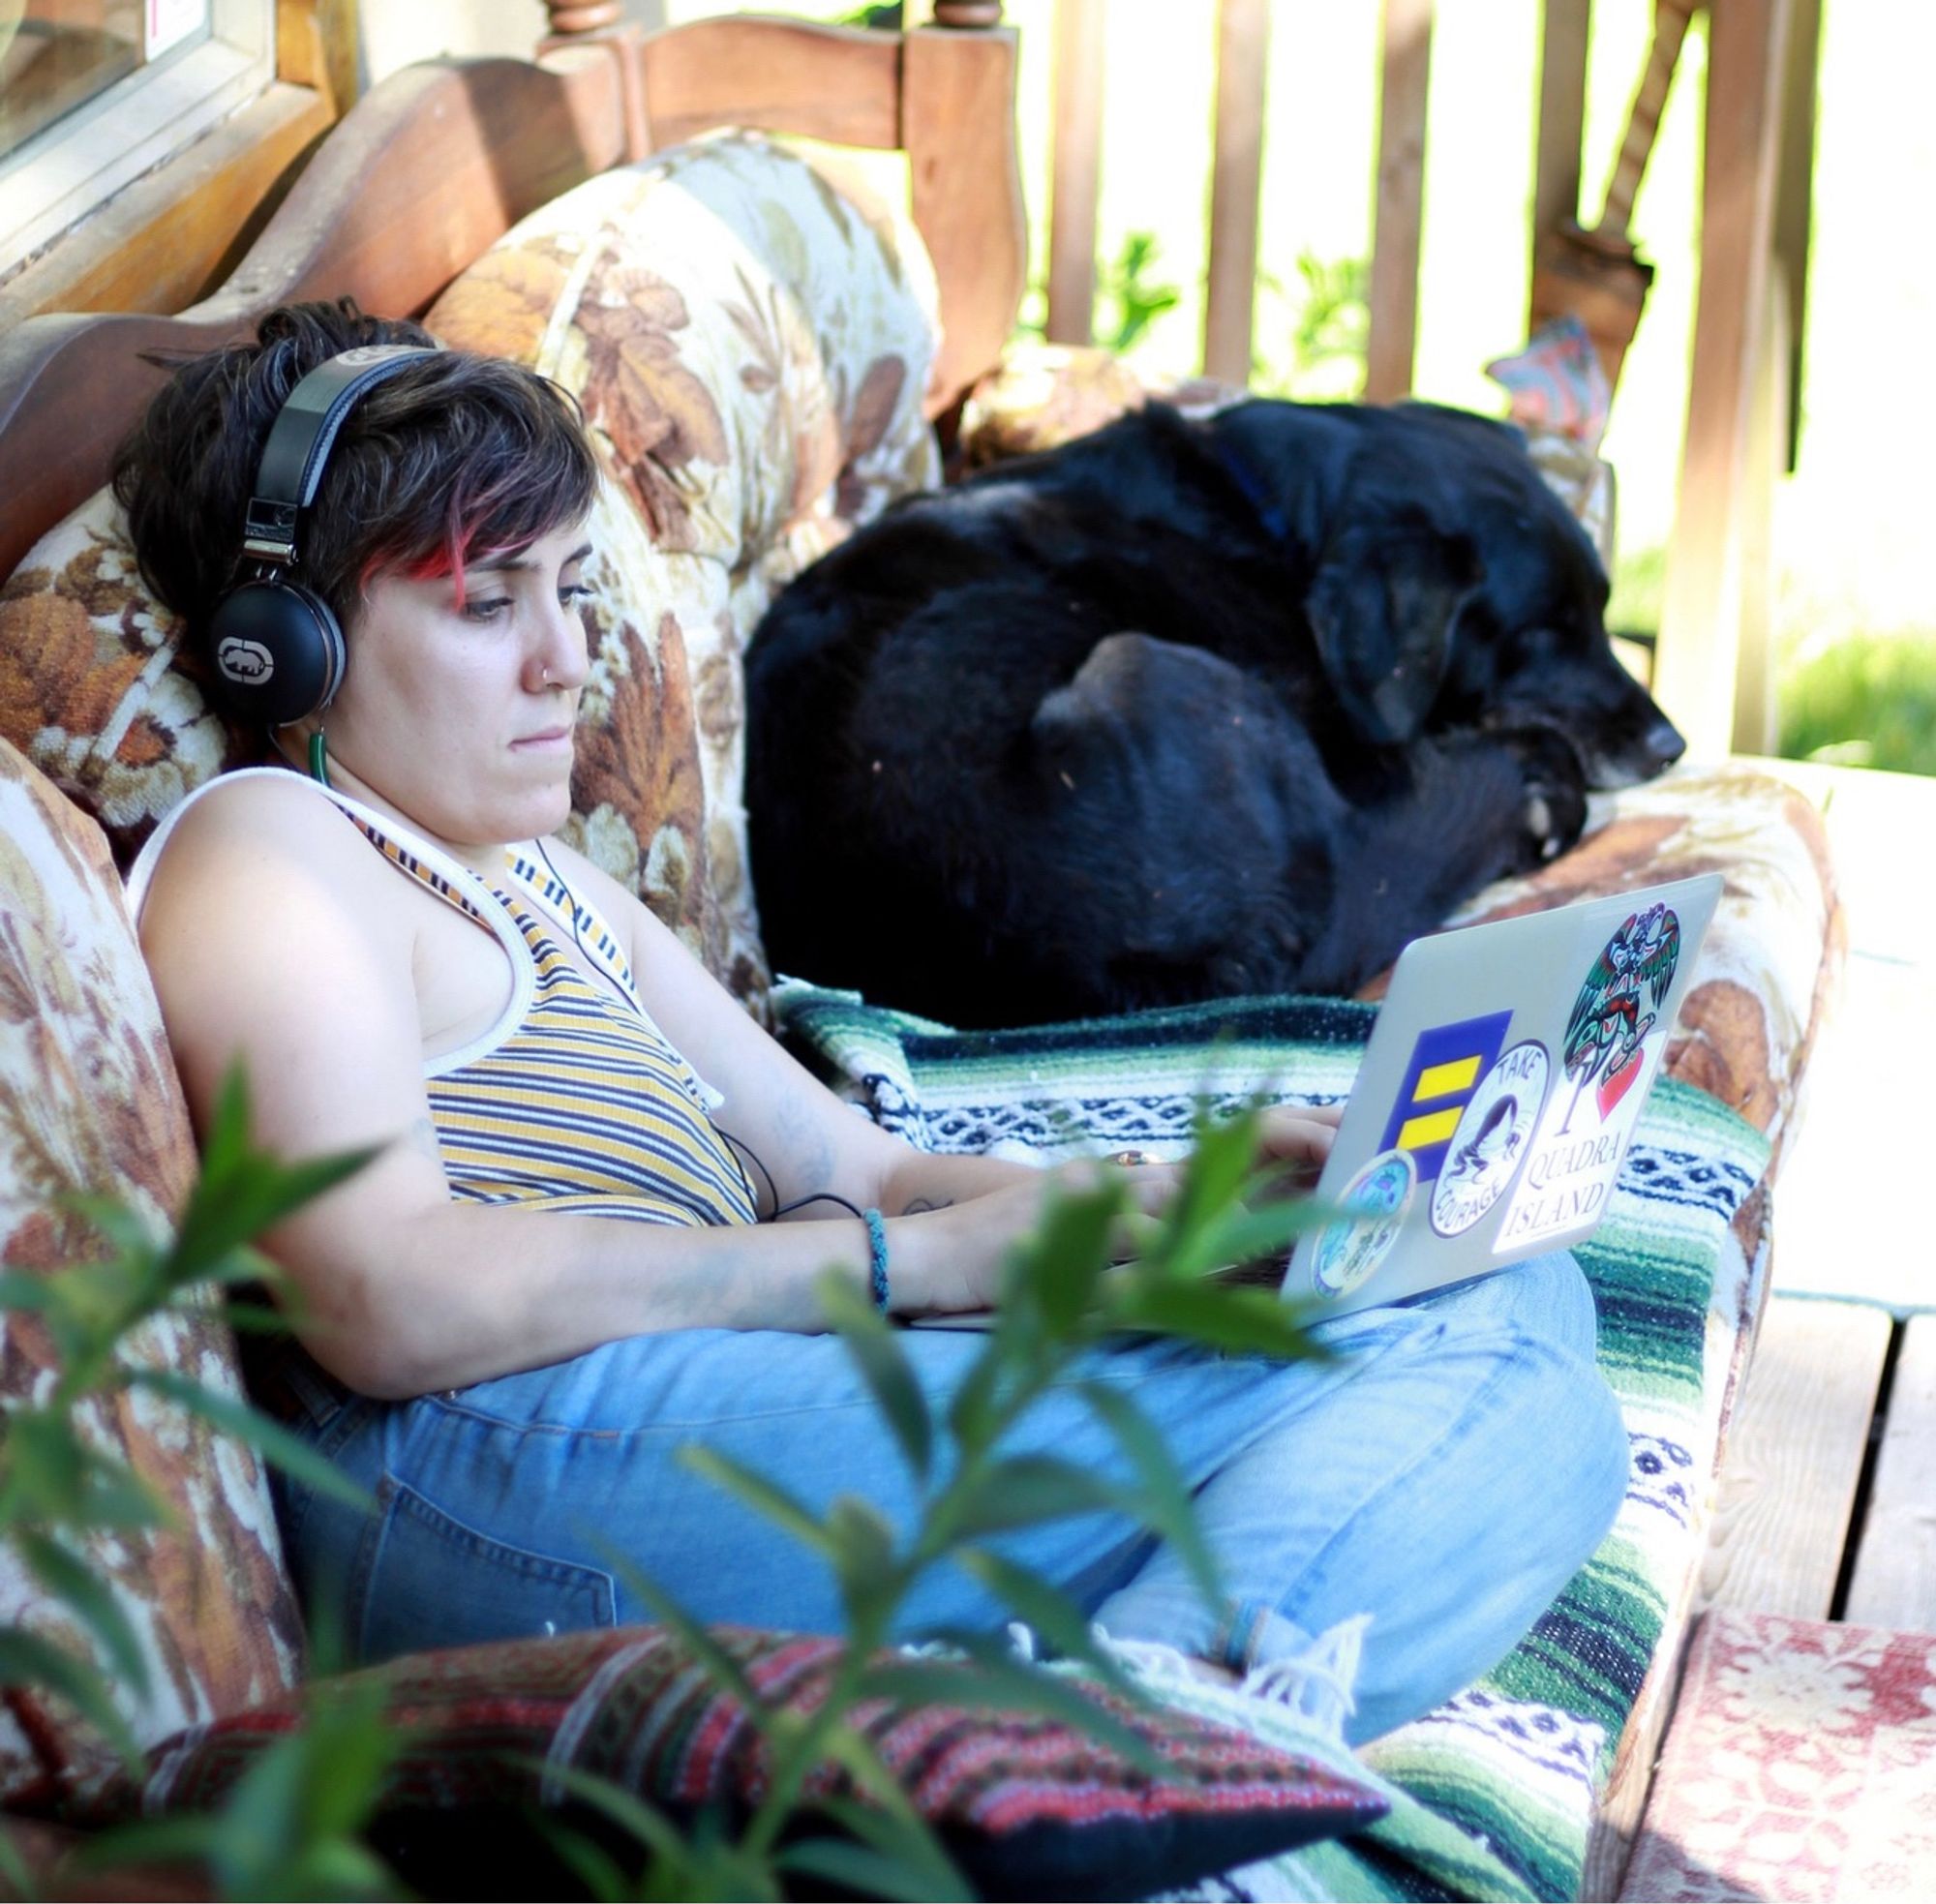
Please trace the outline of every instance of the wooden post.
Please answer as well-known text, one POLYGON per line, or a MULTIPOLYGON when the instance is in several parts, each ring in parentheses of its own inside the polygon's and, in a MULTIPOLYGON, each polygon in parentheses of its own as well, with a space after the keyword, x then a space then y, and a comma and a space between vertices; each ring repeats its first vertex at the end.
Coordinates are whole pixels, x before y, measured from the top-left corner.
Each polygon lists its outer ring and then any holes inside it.
POLYGON ((1745 449, 1740 533, 1740 620, 1731 746, 1737 752, 1770 756, 1777 750, 1779 715, 1774 666, 1774 626, 1778 573, 1773 535, 1773 510, 1778 474, 1787 467, 1791 351, 1790 306, 1782 259, 1771 258, 1765 289, 1745 449))
POLYGON ((1106 0, 1058 0, 1055 15, 1054 66, 1054 119, 1045 335, 1052 341, 1085 346, 1093 340, 1106 0))
POLYGON ((1373 262, 1370 281, 1366 401, 1392 403, 1409 393, 1415 350, 1417 279, 1420 249, 1433 0, 1381 0, 1381 83, 1373 262))
POLYGON ((603 48, 617 65, 620 95, 625 161, 633 164, 649 155, 656 146, 647 101, 648 88, 641 51, 645 36, 640 28, 625 21, 620 0, 544 0, 549 27, 533 51, 537 58, 581 45, 603 48))
POLYGON ((1544 0, 1531 242, 1535 248, 1540 237, 1580 220, 1583 138, 1591 0, 1544 0))
POLYGON ((1805 326, 1805 306, 1812 216, 1812 193, 1822 0, 1793 0, 1786 69, 1775 205, 1773 248, 1786 281, 1788 341, 1786 466, 1792 472, 1798 460, 1805 326))
POLYGON ((900 142, 908 157, 912 213, 931 255, 945 313, 943 343, 930 375, 927 402, 930 415, 946 408, 997 359, 1013 326, 1026 277, 1026 230, 1014 126, 1016 49, 1014 30, 1001 26, 998 0, 934 0, 934 25, 908 32, 903 40, 900 142))
POLYGON ((1204 370, 1208 375, 1233 384, 1246 385, 1251 376, 1265 113, 1269 23, 1268 0, 1220 0, 1215 134, 1204 339, 1204 370))
POLYGON ((1779 107, 1790 0, 1715 0, 1710 11, 1700 277, 1678 511, 1670 547, 1653 692, 1687 739, 1693 760, 1724 756, 1732 741, 1742 605, 1740 562, 1745 465, 1772 228, 1779 107))
POLYGON ((600 34, 619 24, 622 17, 623 10, 620 0, 544 0, 549 25, 548 39, 559 42, 600 34))
POLYGON ((357 0, 278 0, 276 16, 278 80, 314 89, 327 100, 330 109, 339 119, 355 102, 357 95, 357 0))

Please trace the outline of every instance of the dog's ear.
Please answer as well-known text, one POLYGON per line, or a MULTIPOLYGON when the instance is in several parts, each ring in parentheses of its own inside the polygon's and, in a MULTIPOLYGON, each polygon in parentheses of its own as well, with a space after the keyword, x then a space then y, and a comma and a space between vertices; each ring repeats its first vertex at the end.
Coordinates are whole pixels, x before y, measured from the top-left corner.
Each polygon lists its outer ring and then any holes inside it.
POLYGON ((1483 580, 1483 566, 1470 537, 1439 531, 1419 510, 1407 508, 1342 528, 1329 538, 1307 596, 1306 610, 1325 674, 1344 707, 1369 740, 1401 743, 1416 736, 1446 672, 1459 617, 1483 580))

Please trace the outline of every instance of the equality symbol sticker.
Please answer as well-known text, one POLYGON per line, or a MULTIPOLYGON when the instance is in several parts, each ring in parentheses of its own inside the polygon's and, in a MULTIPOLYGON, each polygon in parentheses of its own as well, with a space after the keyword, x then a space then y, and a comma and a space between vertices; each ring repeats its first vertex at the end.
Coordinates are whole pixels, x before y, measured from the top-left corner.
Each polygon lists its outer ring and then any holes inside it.
POLYGON ((1346 1186, 1338 1200, 1354 1221, 1332 1223, 1317 1237, 1312 1270, 1313 1286, 1321 1296, 1345 1296, 1358 1287, 1390 1252, 1412 1202, 1419 1182, 1413 1158, 1407 1152, 1394 1149, 1372 1159, 1346 1186))
POLYGON ((1534 1040, 1513 1045, 1495 1063, 1467 1104, 1454 1133, 1433 1194, 1429 1215, 1435 1231, 1448 1237, 1465 1233, 1486 1215, 1510 1184, 1528 1153, 1530 1137, 1545 1100, 1551 1069, 1547 1048, 1534 1040))
POLYGON ((1512 1013, 1503 1012, 1424 1030, 1415 1043, 1380 1141, 1381 1150, 1401 1149, 1411 1154, 1419 1182, 1430 1183, 1437 1176, 1465 1110, 1501 1050, 1512 1013))

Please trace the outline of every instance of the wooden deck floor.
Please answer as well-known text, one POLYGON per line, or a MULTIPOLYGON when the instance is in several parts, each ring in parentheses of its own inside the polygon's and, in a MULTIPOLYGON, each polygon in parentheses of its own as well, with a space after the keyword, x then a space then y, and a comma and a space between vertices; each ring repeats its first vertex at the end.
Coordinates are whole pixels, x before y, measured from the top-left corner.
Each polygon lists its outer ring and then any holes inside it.
MULTIPOLYGON (((1929 842, 1936 837, 1936 780, 1768 762, 1825 809, 1851 930, 1845 996, 1812 1067, 1804 1126, 1777 1182, 1773 1289, 1728 1446, 1708 1557, 1686 1616, 1716 1606, 1936 1634, 1936 1254, 1923 1186, 1936 1181, 1927 1140, 1936 1077, 1936 892, 1929 842), (1934 1312, 1902 1319, 1890 1312, 1921 1305, 1934 1312)), ((1637 1806, 1597 1843, 1585 1895, 1615 1897, 1637 1806)))
POLYGON ((1774 1290, 1735 1425, 1702 1594, 1705 1603, 1936 1633, 1936 1313, 1896 1320, 1888 1310, 1936 1309, 1936 1251, 1930 1248, 1930 1094, 1936 1086, 1936 883, 1929 875, 1936 832, 1936 779, 1781 764, 1776 768, 1825 808, 1851 933, 1845 991, 1812 1070, 1803 1128, 1776 1185, 1774 1290), (1800 1290, 1850 1300, 1802 1300, 1800 1290))

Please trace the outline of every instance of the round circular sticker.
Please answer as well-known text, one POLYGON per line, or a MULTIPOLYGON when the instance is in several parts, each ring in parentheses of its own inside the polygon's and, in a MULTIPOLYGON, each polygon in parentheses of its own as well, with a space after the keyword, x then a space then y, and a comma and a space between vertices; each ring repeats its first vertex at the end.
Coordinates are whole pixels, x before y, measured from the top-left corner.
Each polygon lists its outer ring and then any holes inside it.
POLYGON ((1430 1205, 1430 1220, 1437 1233, 1449 1237, 1465 1233, 1485 1216, 1513 1179, 1528 1151, 1548 1086, 1551 1060, 1544 1044, 1528 1040, 1508 1049, 1492 1067, 1464 1110, 1444 1155, 1430 1205))
POLYGON ((1392 1150, 1374 1158, 1350 1179, 1338 1200, 1357 1221, 1329 1224, 1317 1237, 1312 1271, 1313 1286, 1322 1295, 1343 1296, 1357 1288, 1391 1250, 1417 1188, 1416 1166, 1408 1151, 1392 1150))

